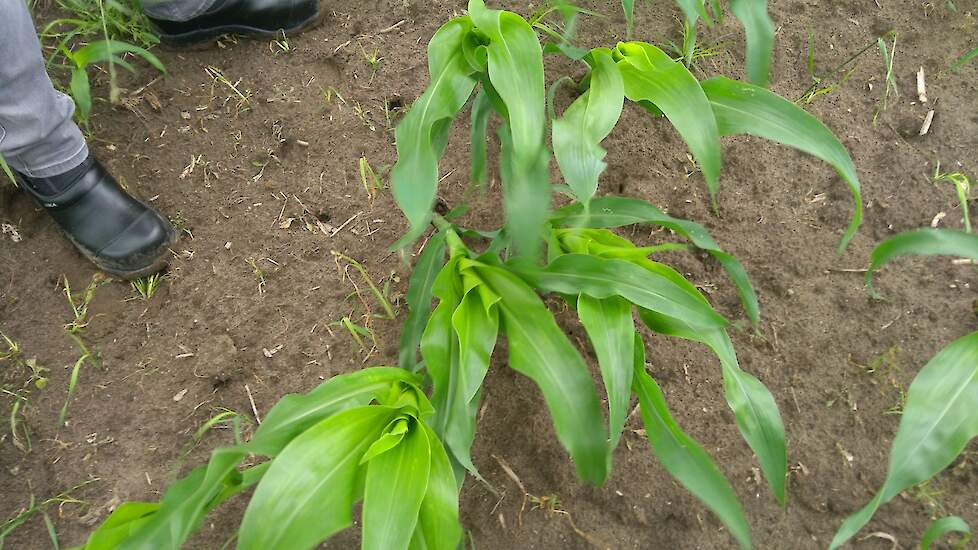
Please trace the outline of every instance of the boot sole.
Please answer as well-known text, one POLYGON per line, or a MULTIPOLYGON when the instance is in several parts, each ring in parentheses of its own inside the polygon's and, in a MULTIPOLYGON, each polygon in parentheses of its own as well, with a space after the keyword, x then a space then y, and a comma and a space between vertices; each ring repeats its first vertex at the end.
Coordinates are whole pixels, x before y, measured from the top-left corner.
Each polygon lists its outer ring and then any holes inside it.
POLYGON ((209 49, 214 46, 213 40, 227 34, 240 34, 250 38, 274 38, 281 32, 288 34, 302 33, 313 29, 322 24, 327 14, 320 4, 317 13, 307 20, 288 28, 281 28, 273 30, 259 28, 246 25, 227 25, 194 31, 177 35, 160 35, 160 44, 170 49, 181 50, 192 50, 196 51, 209 49))

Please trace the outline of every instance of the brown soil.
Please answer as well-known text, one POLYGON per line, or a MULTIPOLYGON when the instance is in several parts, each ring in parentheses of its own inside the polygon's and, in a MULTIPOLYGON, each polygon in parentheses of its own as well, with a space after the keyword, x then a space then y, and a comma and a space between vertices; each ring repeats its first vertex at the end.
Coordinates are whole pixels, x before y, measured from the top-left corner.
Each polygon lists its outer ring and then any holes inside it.
MULTIPOLYGON (((347 333, 331 324, 346 315, 362 320, 365 310, 329 253, 335 249, 361 260, 375 280, 390 280, 393 297, 404 294, 409 267, 387 248, 407 227, 386 189, 370 199, 358 179, 357 160, 364 155, 378 170, 396 161, 384 105, 408 106, 427 83, 424 44, 440 24, 464 8, 464 2, 338 1, 321 28, 290 40, 295 51, 275 54, 265 41, 224 42, 221 49, 187 52, 159 51, 170 75, 157 81, 148 69, 125 85, 136 94, 130 110, 97 103, 91 129, 95 154, 134 192, 188 225, 159 294, 142 302, 125 283, 99 286, 84 339, 99 355, 98 368, 84 367, 63 428, 56 426, 77 350, 62 328, 72 318, 59 281, 65 274, 76 291, 91 281, 94 271, 32 203, 9 185, 0 190, 0 220, 16 224, 24 241, 0 240, 0 328, 51 373, 47 388, 30 391, 24 414, 34 450, 25 454, 13 447, 8 428, 0 438, 0 520, 86 481, 71 495, 85 502, 48 508, 62 544, 78 544, 119 500, 158 498, 202 422, 225 408, 252 416, 249 390, 261 415, 285 393, 306 391, 331 376, 374 364, 394 364, 404 303, 396 320, 372 320, 379 345, 366 359, 347 333), (212 64, 251 97, 248 108, 204 71, 212 64), (384 57, 374 73, 359 45, 384 57), (341 231, 329 236, 315 226, 318 220, 341 231), (262 291, 249 259, 265 273, 262 291), (324 102, 323 89, 334 90, 331 103, 324 102)), ((976 2, 957 0, 955 13, 944 2, 772 0, 770 10, 779 29, 772 73, 772 89, 794 100, 808 87, 807 32, 815 32, 817 69, 823 74, 891 27, 899 32, 894 70, 900 93, 873 125, 883 88, 883 65, 875 48, 860 58, 846 84, 806 106, 849 146, 862 179, 867 220, 844 256, 834 251, 853 207, 840 178, 816 159, 753 138, 726 141, 720 217, 711 214, 701 176, 688 176, 685 148, 668 124, 630 106, 606 145, 610 152, 602 190, 649 199, 672 213, 707 225, 721 245, 744 261, 761 298, 761 337, 739 330, 733 335, 742 364, 774 392, 786 424, 791 470, 788 506, 780 509, 758 476, 758 464, 739 435, 722 397, 719 367, 704 348, 658 337, 650 339, 650 360, 679 423, 711 452, 743 501, 757 548, 824 548, 844 518, 868 500, 884 478, 889 445, 900 417, 890 412, 919 368, 944 345, 975 328, 976 270, 940 258, 900 261, 878 278, 887 302, 869 300, 859 274, 874 243, 899 231, 928 225, 938 212, 948 213, 941 225, 960 227, 958 205, 950 184, 931 184, 934 167, 978 175, 978 62, 941 77, 950 60, 976 45, 976 2), (914 75, 922 65, 928 76, 928 105, 917 102, 914 75), (915 135, 928 108, 938 111, 929 135, 915 135), (888 355, 893 359, 871 374, 863 367, 888 355)), ((608 547, 615 548, 730 548, 734 543, 716 519, 657 465, 642 437, 630 432, 616 453, 614 474, 600 489, 582 485, 555 437, 539 392, 524 378, 505 367, 503 346, 488 378, 474 459, 496 492, 470 479, 461 496, 462 521, 479 549, 608 547), (552 496, 566 514, 521 507, 522 496, 494 456, 508 463, 533 495, 552 496)), ((904 547, 914 546, 933 515, 956 514, 978 527, 978 446, 926 487, 896 497, 859 536, 888 532, 904 547)), ((716 263, 698 254, 667 258, 705 290, 724 315, 742 320, 734 290, 716 263)), ((453 206, 467 195, 467 121, 462 120, 443 163, 442 197, 453 206)), ((722 37, 726 53, 700 63, 703 72, 742 75, 742 30, 731 17, 721 28, 701 33, 704 43, 722 37)), ((624 36, 618 1, 587 3, 610 17, 584 21, 580 40, 590 46, 612 44, 624 36)), ((233 532, 246 503, 241 498, 211 516, 188 547, 217 549, 233 532)), ((660 11, 638 7, 638 37, 659 42, 677 39, 676 9, 660 1, 660 11)), ((51 544, 39 514, 8 537, 6 548, 43 548, 51 544)), ((203 463, 211 447, 231 441, 229 431, 214 431, 189 453, 183 467, 203 463)), ((469 224, 486 228, 499 221, 494 197, 478 202, 469 224)), ((28 375, 0 364, 5 389, 20 389, 28 375)), ((548 79, 581 71, 576 65, 548 58, 548 79)), ((351 549, 360 536, 352 528, 324 546, 351 549)), ((858 548, 890 548, 890 541, 874 536, 853 544, 858 548)), ((5 420, 14 400, 3 392, 0 403, 5 420)), ((561 321, 573 335, 582 332, 566 315, 561 321)))

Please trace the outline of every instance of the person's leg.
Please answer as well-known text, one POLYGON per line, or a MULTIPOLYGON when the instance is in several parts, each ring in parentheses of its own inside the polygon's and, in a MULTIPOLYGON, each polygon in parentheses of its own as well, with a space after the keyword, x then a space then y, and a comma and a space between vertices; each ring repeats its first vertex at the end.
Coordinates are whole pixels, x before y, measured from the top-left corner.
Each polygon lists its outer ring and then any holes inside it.
POLYGON ((141 6, 146 15, 153 19, 178 22, 185 22, 220 8, 227 0, 142 0, 141 6))
POLYGON ((28 176, 45 177, 60 174, 77 166, 88 157, 88 151, 81 132, 72 119, 74 104, 71 99, 55 90, 46 72, 40 46, 31 17, 23 0, 2 0, 0 4, 0 61, 0 115, 0 154, 15 171, 28 176))

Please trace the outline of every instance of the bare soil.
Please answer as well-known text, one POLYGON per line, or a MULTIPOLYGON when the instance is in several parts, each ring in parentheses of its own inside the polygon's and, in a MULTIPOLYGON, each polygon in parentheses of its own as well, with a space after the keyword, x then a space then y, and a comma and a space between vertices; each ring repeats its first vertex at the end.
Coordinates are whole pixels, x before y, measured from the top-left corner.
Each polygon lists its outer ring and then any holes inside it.
MULTIPOLYGON (((65 275, 77 291, 96 273, 27 197, 9 185, 0 188, 0 220, 19 228, 21 243, 0 236, 0 329, 51 372, 46 389, 22 389, 29 373, 0 362, 2 387, 28 396, 21 420, 31 433, 32 451, 15 449, 6 420, 0 438, 0 521, 86 481, 70 495, 80 501, 47 508, 63 546, 80 543, 120 500, 156 500, 177 471, 204 462, 211 448, 231 441, 230 430, 214 430, 195 446, 192 435, 203 422, 226 408, 253 417, 249 392, 259 416, 286 393, 307 391, 331 376, 376 364, 395 364, 409 266, 387 248, 407 227, 386 188, 369 197, 356 168, 361 155, 381 173, 396 160, 391 125, 427 84, 425 43, 441 23, 464 8, 464 1, 337 0, 321 27, 289 40, 292 51, 283 54, 266 41, 228 40, 205 51, 157 51, 170 72, 159 80, 149 69, 125 82, 129 108, 97 102, 90 130, 94 152, 127 186, 186 227, 162 288, 149 302, 138 299, 126 283, 99 285, 83 339, 98 355, 98 366, 84 366, 63 428, 56 425, 78 350, 62 328, 73 319, 60 282, 65 275), (398 319, 369 318, 368 311, 331 255, 333 249, 360 260, 377 283, 389 282, 398 319), (378 346, 365 353, 336 322, 345 316, 372 326, 378 346), (248 98, 247 104, 204 70, 214 65, 248 98), (375 71, 364 59, 376 50, 382 59, 375 71)), ((601 191, 639 197, 707 226, 724 248, 742 259, 759 293, 762 313, 758 336, 745 329, 732 334, 742 363, 774 392, 786 424, 791 470, 787 508, 776 505, 723 400, 719 367, 703 347, 658 337, 650 339, 650 361, 678 422, 714 456, 744 504, 757 548, 824 548, 844 518, 871 498, 883 479, 902 392, 919 369, 944 345, 976 328, 976 270, 941 258, 897 261, 877 278, 885 302, 869 300, 860 273, 875 242, 900 231, 929 225, 940 211, 946 214, 939 226, 961 227, 954 188, 930 181, 936 166, 978 176, 978 62, 944 75, 949 62, 976 45, 978 2, 910 1, 771 0, 771 12, 778 29, 771 88, 794 101, 808 88, 808 32, 814 32, 816 73, 823 75, 889 29, 899 31, 894 68, 899 93, 873 123, 885 87, 883 62, 875 47, 857 59, 847 81, 806 105, 849 147, 862 180, 866 221, 846 253, 835 254, 853 206, 841 178, 818 160, 758 139, 726 139, 719 216, 712 214, 701 175, 693 172, 682 142, 668 124, 630 105, 606 145, 610 153, 601 191), (914 90, 918 67, 926 70, 928 103, 921 104, 914 90), (916 135, 928 109, 937 110, 929 135, 916 135)), ((657 465, 642 436, 629 431, 615 455, 615 472, 602 488, 581 483, 555 437, 541 396, 529 381, 505 367, 502 345, 487 382, 474 459, 492 488, 470 479, 462 492, 462 521, 479 549, 540 548, 731 548, 735 544, 716 519, 657 465), (527 502, 499 462, 509 464, 541 506, 527 502)), ((956 513, 978 528, 978 445, 925 487, 905 492, 876 516, 853 547, 872 549, 915 545, 933 516, 956 513)), ((715 262, 700 254, 675 254, 666 258, 706 291, 720 311, 746 327, 733 287, 715 262)), ((721 54, 698 63, 700 74, 743 75, 743 31, 731 17, 716 29, 701 31, 702 43, 722 42, 721 54)), ((452 207, 469 198, 466 117, 462 117, 443 163, 442 201, 452 207)), ((637 7, 636 37, 660 43, 680 40, 677 12, 669 1, 637 7)), ((625 36, 618 1, 585 3, 608 17, 584 19, 579 40, 587 46, 612 45, 625 36)), ((241 497, 213 514, 187 547, 216 550, 232 535, 246 503, 241 497)), ((9 536, 6 549, 46 548, 51 544, 40 514, 9 536)), ((467 224, 486 229, 498 223, 497 193, 476 200, 467 224)), ((548 79, 582 74, 579 65, 548 58, 548 79)), ((326 548, 352 548, 359 539, 356 527, 327 542, 326 548)), ((559 318, 573 337, 584 333, 566 313, 559 318)), ((0 403, 5 420, 15 401, 4 391, 0 403)), ((94 95, 107 98, 106 78, 99 76, 94 95)), ((528 14, 527 4, 507 2, 506 7, 528 14)), ((556 101, 564 107, 571 98, 565 88, 556 101)))

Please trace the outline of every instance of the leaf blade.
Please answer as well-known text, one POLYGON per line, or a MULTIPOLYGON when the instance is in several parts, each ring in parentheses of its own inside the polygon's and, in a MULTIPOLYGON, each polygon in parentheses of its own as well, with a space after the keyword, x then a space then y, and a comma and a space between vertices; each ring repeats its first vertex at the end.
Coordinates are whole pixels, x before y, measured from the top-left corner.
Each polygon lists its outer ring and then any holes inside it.
POLYGON ((635 348, 634 339, 635 329, 630 304, 620 297, 597 299, 582 293, 578 298, 578 314, 597 355, 599 366, 608 397, 610 443, 609 448, 610 453, 617 447, 626 421, 630 402, 635 348))
POLYGON ((956 230, 924 228, 900 233, 885 240, 876 246, 871 255, 871 262, 865 276, 865 282, 871 295, 876 298, 882 298, 873 287, 872 283, 875 272, 888 262, 899 257, 911 255, 937 255, 958 256, 978 261, 978 235, 956 230))

